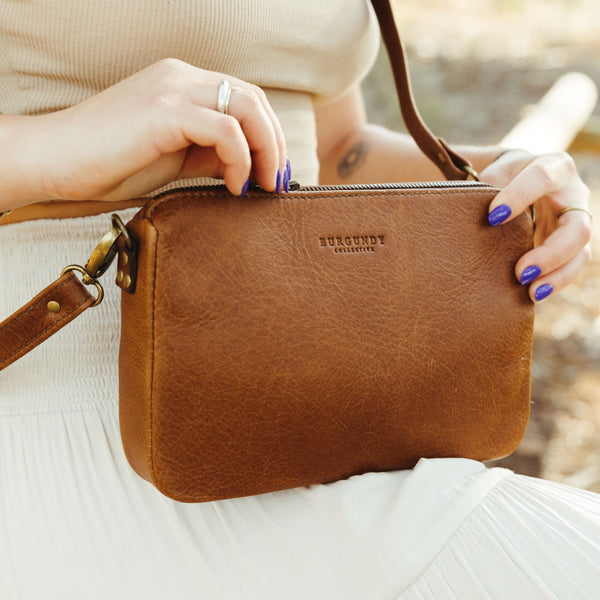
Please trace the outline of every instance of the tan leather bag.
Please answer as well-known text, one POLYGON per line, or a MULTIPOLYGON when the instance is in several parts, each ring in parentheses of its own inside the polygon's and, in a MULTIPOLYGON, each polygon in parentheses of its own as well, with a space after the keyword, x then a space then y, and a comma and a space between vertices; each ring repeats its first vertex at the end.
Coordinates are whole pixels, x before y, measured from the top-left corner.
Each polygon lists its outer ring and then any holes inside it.
MULTIPOLYGON (((118 248, 118 284, 123 288, 121 349, 119 359, 121 433, 126 454, 133 468, 166 495, 184 502, 210 501, 341 479, 361 472, 410 468, 422 457, 467 457, 482 460, 505 456, 517 447, 528 421, 533 305, 514 277, 514 264, 532 245, 532 220, 525 214, 496 229, 487 224, 488 207, 498 190, 477 181, 464 181, 470 166, 427 130, 414 109, 399 43, 387 2, 375 0, 409 131, 451 182, 303 188, 279 196, 252 189, 244 199, 233 197, 223 187, 179 189, 152 200, 124 228, 117 220, 84 269, 84 283, 94 283, 118 248)), ((95 301, 69 267, 62 277, 0 326, 0 366, 4 368, 95 301), (50 300, 60 305, 59 313, 51 312, 50 300)))

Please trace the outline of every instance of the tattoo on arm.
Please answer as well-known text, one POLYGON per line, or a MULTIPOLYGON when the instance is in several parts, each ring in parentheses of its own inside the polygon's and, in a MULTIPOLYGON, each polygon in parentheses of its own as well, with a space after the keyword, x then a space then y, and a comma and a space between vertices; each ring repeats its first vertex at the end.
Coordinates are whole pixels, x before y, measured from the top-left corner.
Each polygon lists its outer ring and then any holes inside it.
POLYGON ((346 179, 352 175, 363 165, 366 160, 369 149, 369 144, 365 141, 358 141, 348 150, 339 163, 337 168, 338 174, 341 179, 346 179))

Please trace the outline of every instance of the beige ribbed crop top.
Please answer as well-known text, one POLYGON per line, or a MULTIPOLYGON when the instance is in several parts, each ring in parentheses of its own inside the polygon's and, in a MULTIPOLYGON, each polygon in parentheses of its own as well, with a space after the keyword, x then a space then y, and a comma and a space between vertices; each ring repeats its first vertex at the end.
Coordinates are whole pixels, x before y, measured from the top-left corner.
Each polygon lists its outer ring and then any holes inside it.
POLYGON ((296 177, 304 183, 316 181, 318 171, 312 102, 332 98, 344 92, 364 75, 373 61, 377 49, 378 29, 367 0, 3 0, 0 4, 0 112, 7 114, 37 114, 61 109, 77 103, 162 58, 174 57, 206 69, 232 75, 263 87, 282 123, 296 177))

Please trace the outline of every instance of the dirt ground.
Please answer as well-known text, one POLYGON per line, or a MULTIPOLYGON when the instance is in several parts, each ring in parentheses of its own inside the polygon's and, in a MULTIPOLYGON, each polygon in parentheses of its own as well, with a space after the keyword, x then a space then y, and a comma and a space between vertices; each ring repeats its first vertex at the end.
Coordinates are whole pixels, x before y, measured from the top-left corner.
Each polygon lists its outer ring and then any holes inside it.
MULTIPOLYGON (((434 132, 450 142, 470 144, 497 144, 521 117, 524 107, 535 104, 561 74, 571 71, 585 72, 600 88, 600 4, 595 0, 455 0, 451 3, 439 0, 397 0, 397 11, 410 60, 415 95, 423 117, 434 132)), ((532 380, 532 416, 523 443, 513 455, 498 462, 521 473, 545 478, 600 492, 600 226, 600 145, 595 152, 573 154, 584 179, 592 191, 592 211, 595 217, 593 244, 595 257, 582 278, 560 294, 537 305, 532 380)), ((381 53, 377 64, 363 85, 370 120, 397 129, 402 129, 385 56, 381 53)), ((597 105, 593 118, 600 118, 600 109, 597 105)))

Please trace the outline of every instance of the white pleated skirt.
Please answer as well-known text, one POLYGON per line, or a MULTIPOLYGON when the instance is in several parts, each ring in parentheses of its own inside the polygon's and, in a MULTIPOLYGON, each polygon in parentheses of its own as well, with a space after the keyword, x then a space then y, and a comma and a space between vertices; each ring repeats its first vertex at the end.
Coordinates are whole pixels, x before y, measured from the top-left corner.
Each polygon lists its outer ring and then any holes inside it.
MULTIPOLYGON (((120 291, 110 283, 115 274, 107 273, 107 298, 99 308, 91 309, 30 354, 0 373, 0 600, 24 600, 285 599, 595 599, 600 598, 600 498, 595 494, 527 477, 465 459, 422 460, 412 471, 367 474, 336 483, 205 504, 181 504, 164 497, 132 471, 123 455, 118 429, 117 365, 120 291)), ((111 222, 108 214, 89 218, 31 222, 0 227, 0 319, 6 317, 58 276, 65 264, 84 261, 111 222)))

